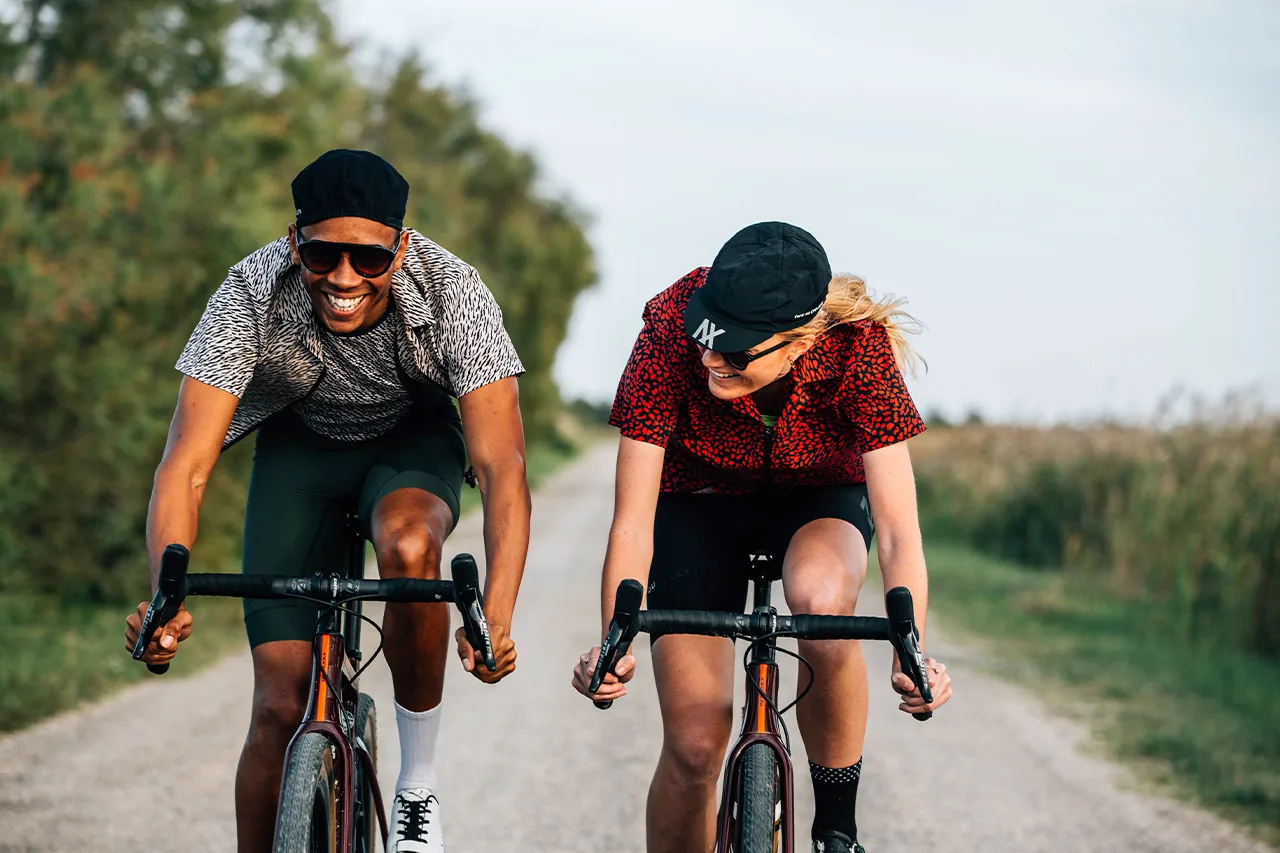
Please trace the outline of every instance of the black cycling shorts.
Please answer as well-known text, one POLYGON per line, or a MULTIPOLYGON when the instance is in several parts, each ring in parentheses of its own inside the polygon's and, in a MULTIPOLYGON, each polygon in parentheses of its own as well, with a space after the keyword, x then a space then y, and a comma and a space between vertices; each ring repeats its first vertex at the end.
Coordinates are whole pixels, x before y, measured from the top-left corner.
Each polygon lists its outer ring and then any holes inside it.
MULTIPOLYGON (((247 503, 244 535, 243 572, 249 574, 312 575, 347 571, 347 512, 358 512, 367 537, 373 509, 385 495, 399 488, 419 488, 438 496, 449 506, 456 525, 465 463, 465 450, 459 417, 452 407, 413 407, 387 434, 365 441, 345 442, 327 438, 309 429, 291 409, 270 419, 259 429, 247 503)), ((293 599, 244 600, 245 625, 251 647, 277 640, 311 640, 319 609, 309 602, 293 599)))
POLYGON ((802 487, 749 495, 662 493, 658 500, 654 529, 654 552, 648 580, 647 608, 654 609, 727 611, 741 613, 746 605, 750 573, 749 554, 770 554, 779 570, 793 535, 813 520, 832 518, 848 521, 859 531, 869 551, 874 530, 865 483, 832 486, 802 487))

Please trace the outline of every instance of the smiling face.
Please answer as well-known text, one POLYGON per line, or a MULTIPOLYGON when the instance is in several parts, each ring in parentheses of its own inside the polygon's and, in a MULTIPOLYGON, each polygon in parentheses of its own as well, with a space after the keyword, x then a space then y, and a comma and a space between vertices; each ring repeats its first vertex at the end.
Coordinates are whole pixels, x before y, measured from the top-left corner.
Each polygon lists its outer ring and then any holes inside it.
MULTIPOLYGON (((757 392, 788 374, 797 358, 812 346, 812 341, 794 341, 749 363, 743 371, 729 365, 721 354, 699 346, 702 364, 708 369, 708 386, 711 393, 719 399, 728 400, 757 392)), ((784 342, 782 337, 775 335, 751 348, 748 353, 762 352, 784 342)))
POLYGON ((325 274, 316 274, 300 263, 297 244, 308 241, 371 245, 393 250, 400 236, 395 228, 373 221, 356 217, 338 217, 308 225, 300 230, 291 225, 289 231, 294 262, 300 265, 301 276, 311 295, 315 316, 324 327, 335 333, 350 334, 371 328, 386 312, 389 302, 392 275, 401 267, 408 244, 408 239, 401 240, 393 262, 386 272, 373 279, 360 274, 352 265, 350 256, 344 253, 335 268, 325 274))

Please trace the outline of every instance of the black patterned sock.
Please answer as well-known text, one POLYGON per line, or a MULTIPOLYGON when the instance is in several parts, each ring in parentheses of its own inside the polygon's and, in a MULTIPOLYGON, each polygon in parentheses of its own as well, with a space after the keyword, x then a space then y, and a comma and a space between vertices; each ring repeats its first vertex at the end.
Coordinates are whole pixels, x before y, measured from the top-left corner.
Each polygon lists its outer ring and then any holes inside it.
POLYGON ((830 768, 809 762, 815 797, 815 812, 811 835, 815 837, 822 832, 837 831, 843 833, 853 840, 857 840, 856 815, 856 798, 862 763, 861 757, 855 765, 843 768, 830 768))

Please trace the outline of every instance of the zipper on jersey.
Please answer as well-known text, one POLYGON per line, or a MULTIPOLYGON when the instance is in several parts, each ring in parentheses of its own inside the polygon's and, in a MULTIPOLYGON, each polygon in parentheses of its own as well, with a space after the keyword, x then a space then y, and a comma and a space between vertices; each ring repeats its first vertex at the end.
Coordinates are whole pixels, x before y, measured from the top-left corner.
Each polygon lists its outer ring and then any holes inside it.
POLYGON ((766 433, 764 444, 764 473, 766 485, 772 485, 772 464, 771 459, 774 440, 774 429, 764 424, 766 433))

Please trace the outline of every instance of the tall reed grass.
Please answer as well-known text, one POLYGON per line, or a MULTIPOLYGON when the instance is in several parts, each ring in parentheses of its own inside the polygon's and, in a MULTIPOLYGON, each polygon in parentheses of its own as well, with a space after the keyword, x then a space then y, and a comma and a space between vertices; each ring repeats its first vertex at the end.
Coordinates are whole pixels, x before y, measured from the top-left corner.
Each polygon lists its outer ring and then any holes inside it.
POLYGON ((974 425, 931 430, 913 442, 923 524, 931 535, 962 539, 985 551, 1035 567, 1088 575, 1114 594, 1149 601, 1151 630, 1243 649, 1280 659, 1280 418, 1259 416, 1229 423, 1205 421, 1166 428, 1049 428, 974 425))

